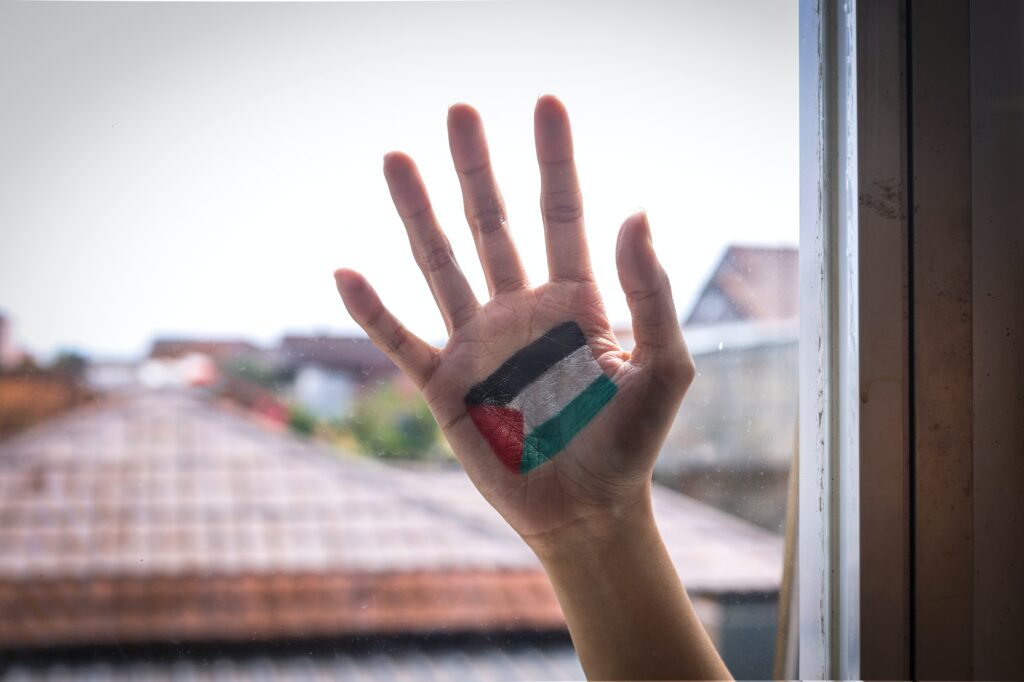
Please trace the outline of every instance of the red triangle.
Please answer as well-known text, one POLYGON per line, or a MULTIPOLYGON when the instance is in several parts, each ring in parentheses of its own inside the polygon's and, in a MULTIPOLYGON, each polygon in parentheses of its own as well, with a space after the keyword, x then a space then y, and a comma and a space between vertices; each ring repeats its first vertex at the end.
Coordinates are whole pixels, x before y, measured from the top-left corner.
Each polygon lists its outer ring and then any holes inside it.
POLYGON ((519 474, 524 436, 524 422, 522 413, 518 410, 506 407, 487 405, 478 405, 469 407, 469 415, 479 431, 487 441, 495 454, 510 470, 519 474))

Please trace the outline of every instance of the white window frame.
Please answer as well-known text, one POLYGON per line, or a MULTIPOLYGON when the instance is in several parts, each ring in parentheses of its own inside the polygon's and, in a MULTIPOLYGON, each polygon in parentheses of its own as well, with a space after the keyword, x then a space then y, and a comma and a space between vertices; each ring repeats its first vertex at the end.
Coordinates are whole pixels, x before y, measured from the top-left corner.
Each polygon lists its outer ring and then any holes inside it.
POLYGON ((803 679, 852 679, 860 678, 859 369, 857 105, 856 0, 840 4, 826 0, 800 0, 800 416, 798 594, 798 676, 803 679))

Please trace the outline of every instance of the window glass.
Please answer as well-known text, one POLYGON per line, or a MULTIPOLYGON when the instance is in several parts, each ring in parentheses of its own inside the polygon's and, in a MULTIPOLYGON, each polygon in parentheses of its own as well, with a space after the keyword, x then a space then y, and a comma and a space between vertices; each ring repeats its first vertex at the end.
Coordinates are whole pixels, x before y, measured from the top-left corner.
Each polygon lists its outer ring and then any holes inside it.
POLYGON ((671 278, 680 321, 699 370, 656 466, 655 505, 659 526, 700 616, 736 677, 768 678, 772 673, 789 467, 795 453, 797 408, 797 45, 795 1, 607 3, 4 3, 0 12, 0 230, 0 655, 12 680, 50 673, 71 679, 228 675, 298 677, 572 679, 583 677, 554 595, 534 556, 471 486, 416 392, 345 314, 329 275, 341 265, 365 272, 389 307, 415 332, 442 345, 446 331, 410 254, 380 170, 383 153, 398 148, 415 157, 456 254, 481 299, 486 293, 449 153, 444 118, 449 104, 465 100, 481 110, 516 243, 534 283, 547 277, 531 114, 539 93, 558 94, 571 112, 594 270, 620 343, 632 347, 628 312, 615 270, 615 239, 621 221, 642 204, 650 218, 655 246, 671 278))

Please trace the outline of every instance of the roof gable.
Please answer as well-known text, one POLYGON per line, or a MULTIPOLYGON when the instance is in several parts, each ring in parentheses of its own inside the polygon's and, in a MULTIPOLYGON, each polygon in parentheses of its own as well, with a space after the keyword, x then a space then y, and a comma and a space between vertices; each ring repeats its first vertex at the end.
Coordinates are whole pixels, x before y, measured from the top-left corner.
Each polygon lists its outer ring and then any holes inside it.
POLYGON ((713 324, 744 320, 785 320, 797 317, 799 289, 799 253, 796 247, 751 247, 734 245, 728 247, 685 320, 686 325, 713 324))

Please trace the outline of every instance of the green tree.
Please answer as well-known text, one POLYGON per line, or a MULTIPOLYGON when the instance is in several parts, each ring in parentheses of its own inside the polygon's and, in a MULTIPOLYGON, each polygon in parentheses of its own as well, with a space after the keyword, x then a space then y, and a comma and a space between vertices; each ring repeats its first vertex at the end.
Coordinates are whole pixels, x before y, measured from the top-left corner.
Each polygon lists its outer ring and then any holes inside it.
POLYGON ((438 427, 426 403, 419 394, 410 394, 391 384, 385 384, 363 394, 358 400, 349 426, 361 448, 372 455, 385 458, 418 459, 432 459, 442 457, 438 445, 438 427))
POLYGON ((276 367, 260 358, 242 355, 224 360, 219 363, 220 370, 227 374, 232 375, 273 391, 280 391, 284 385, 294 378, 294 371, 286 367, 276 367))
POLYGON ((79 379, 83 375, 88 363, 87 358, 82 354, 76 351, 70 350, 65 350, 60 352, 54 361, 51 369, 56 373, 74 379, 79 379))
POLYGON ((294 432, 305 436, 309 436, 313 435, 316 429, 317 423, 316 417, 308 410, 298 405, 290 407, 288 418, 288 426, 294 432))

